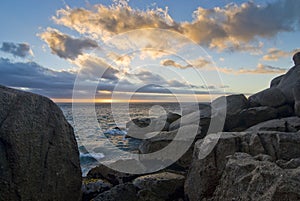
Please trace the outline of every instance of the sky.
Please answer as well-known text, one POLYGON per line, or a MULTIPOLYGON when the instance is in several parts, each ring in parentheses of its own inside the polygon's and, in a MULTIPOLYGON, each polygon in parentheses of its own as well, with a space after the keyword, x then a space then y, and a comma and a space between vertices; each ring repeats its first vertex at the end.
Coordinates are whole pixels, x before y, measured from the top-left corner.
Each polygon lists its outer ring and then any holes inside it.
POLYGON ((273 78, 286 72, 294 65, 291 59, 294 53, 300 51, 299 33, 300 23, 300 0, 240 0, 236 1, 224 0, 158 0, 154 1, 146 0, 112 0, 47 0, 43 1, 33 0, 20 1, 14 0, 2 0, 0 4, 0 84, 46 96, 57 102, 91 102, 115 102, 122 101, 142 102, 209 101, 221 95, 240 94, 250 95, 268 87, 273 78))

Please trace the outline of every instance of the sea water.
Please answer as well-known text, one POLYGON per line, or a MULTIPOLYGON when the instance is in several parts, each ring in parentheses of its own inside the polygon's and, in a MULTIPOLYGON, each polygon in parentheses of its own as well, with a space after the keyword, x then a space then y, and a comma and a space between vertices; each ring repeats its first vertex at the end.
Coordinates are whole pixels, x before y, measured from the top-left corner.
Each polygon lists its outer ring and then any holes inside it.
POLYGON ((136 139, 126 138, 127 131, 126 127, 126 123, 135 118, 150 117, 156 118, 169 112, 173 112, 181 114, 181 106, 177 103, 133 103, 129 104, 115 103, 111 104, 107 103, 91 104, 76 104, 76 111, 79 111, 79 115, 76 116, 76 125, 72 112, 72 103, 65 103, 63 104, 58 104, 62 110, 68 122, 73 126, 76 139, 79 147, 80 155, 80 161, 83 174, 84 176, 92 168, 105 161, 114 161, 126 158, 127 154, 121 154, 115 150, 116 148, 125 152, 136 152, 140 141, 136 139), (95 112, 97 120, 96 121, 98 125, 94 126, 95 122, 90 120, 92 118, 89 112, 91 110, 95 112))

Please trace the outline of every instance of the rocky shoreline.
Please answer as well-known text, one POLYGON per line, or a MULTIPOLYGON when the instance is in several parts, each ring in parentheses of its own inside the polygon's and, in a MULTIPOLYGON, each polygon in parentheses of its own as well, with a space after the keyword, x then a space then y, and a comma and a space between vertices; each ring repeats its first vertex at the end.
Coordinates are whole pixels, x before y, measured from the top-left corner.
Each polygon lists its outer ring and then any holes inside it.
MULTIPOLYGON (((300 53, 296 53, 293 58, 295 65, 285 74, 273 79, 269 88, 255 94, 247 98, 241 94, 218 98, 209 105, 200 105, 199 110, 181 115, 170 113, 166 116, 155 119, 136 119, 128 123, 128 135, 134 137, 149 135, 154 137, 142 140, 138 151, 143 154, 152 153, 165 147, 174 140, 178 130, 183 127, 198 127, 196 137, 192 145, 184 155, 172 165, 157 172, 138 175, 118 172, 102 165, 92 169, 85 178, 81 181, 77 146, 72 128, 66 121, 58 107, 48 99, 33 94, 22 92, 4 87, 0 87, 0 99, 2 107, 0 117, 0 200, 46 200, 143 201, 161 201, 165 200, 174 201, 215 201, 222 200, 235 201, 262 200, 267 201, 300 200, 300 91, 300 53), (209 127, 212 118, 218 116, 218 111, 226 109, 226 117, 222 132, 216 133, 211 133, 209 127), (207 143, 205 136, 217 136, 218 140, 207 156, 203 157, 203 148, 207 143), (145 128, 143 133, 137 132, 135 124, 145 128), (219 104, 225 100, 227 105, 219 104), (55 167, 54 163, 61 165, 55 167), (201 121, 196 121, 199 116, 201 121)), ((110 166, 125 166, 129 164, 144 165, 138 160, 120 160, 110 166)), ((180 144, 185 142, 176 139, 180 144)))

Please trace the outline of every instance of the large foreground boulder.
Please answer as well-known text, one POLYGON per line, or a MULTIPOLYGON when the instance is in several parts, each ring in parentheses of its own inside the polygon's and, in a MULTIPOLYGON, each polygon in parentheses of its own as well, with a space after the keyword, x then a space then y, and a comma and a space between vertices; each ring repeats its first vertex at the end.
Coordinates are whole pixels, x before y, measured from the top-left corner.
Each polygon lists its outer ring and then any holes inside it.
POLYGON ((37 200, 41 201, 45 200, 73 200, 75 201, 80 199, 81 179, 81 171, 79 161, 79 154, 73 130, 64 117, 60 109, 49 99, 41 96, 0 86, 0 185, 0 200, 10 201, 25 200, 37 200))

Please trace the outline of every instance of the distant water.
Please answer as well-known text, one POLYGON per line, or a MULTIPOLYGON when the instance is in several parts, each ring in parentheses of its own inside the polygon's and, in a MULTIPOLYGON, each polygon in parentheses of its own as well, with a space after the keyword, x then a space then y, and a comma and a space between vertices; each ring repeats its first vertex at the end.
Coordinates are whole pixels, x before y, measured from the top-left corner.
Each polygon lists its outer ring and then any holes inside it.
POLYGON ((175 112, 181 114, 180 105, 177 103, 138 103, 130 104, 129 107, 125 104, 119 103, 107 104, 109 103, 101 104, 96 104, 95 106, 88 104, 77 104, 76 107, 80 111, 80 115, 76 117, 78 124, 74 125, 72 110, 72 104, 69 103, 65 104, 58 104, 62 110, 69 123, 73 126, 80 153, 80 159, 83 175, 87 173, 89 169, 96 166, 101 161, 114 161, 127 156, 116 154, 115 147, 121 150, 134 153, 140 141, 124 137, 126 134, 126 123, 135 118, 146 117, 158 117, 169 112, 175 112), (95 108, 99 129, 92 129, 95 127, 89 119, 90 117, 87 111, 94 108, 95 108), (114 109, 114 116, 112 113, 112 106, 114 109), (114 148, 111 148, 113 144, 114 148))

